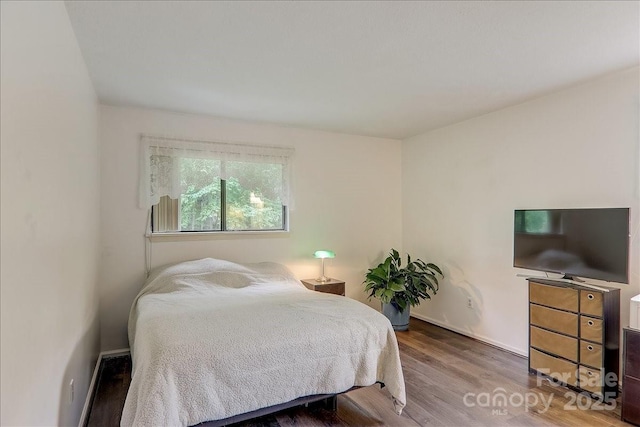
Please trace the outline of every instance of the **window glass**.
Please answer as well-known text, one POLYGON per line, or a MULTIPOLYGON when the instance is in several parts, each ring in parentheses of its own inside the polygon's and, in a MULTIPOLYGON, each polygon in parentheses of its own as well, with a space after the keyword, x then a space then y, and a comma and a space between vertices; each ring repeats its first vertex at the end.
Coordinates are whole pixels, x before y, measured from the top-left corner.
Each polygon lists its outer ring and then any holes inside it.
POLYGON ((180 158, 180 184, 181 192, 178 203, 179 209, 170 209, 172 199, 165 197, 152 209, 152 231, 157 232, 184 231, 229 231, 284 230, 286 226, 286 208, 283 204, 282 197, 284 166, 280 164, 228 161, 198 158, 180 158), (225 169, 225 181, 220 178, 222 169, 225 169))
POLYGON ((180 231, 209 231, 222 229, 221 202, 221 189, 220 170, 221 162, 217 160, 206 159, 182 158, 180 168, 182 193, 180 197, 180 231))
POLYGON ((283 168, 281 164, 271 164, 240 162, 227 162, 226 199, 226 230, 271 230, 284 228, 283 206, 281 199, 283 168))

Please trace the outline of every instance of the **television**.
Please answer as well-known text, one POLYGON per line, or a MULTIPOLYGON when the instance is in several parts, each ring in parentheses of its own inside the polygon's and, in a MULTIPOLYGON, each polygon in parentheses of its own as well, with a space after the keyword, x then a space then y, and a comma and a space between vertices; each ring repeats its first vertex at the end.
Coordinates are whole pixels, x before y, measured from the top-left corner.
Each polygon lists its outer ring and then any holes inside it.
POLYGON ((564 279, 578 280, 578 277, 595 279, 612 282, 629 283, 629 208, 594 208, 590 209, 546 209, 514 210, 514 239, 513 266, 538 271, 564 274, 564 279))

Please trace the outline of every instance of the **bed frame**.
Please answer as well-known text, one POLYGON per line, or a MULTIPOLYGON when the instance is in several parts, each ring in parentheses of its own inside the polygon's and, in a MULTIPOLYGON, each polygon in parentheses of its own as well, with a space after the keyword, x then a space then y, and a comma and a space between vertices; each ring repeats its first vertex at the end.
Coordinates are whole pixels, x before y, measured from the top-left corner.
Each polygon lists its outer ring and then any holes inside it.
POLYGON ((224 419, 204 422, 197 425, 199 427, 217 427, 229 425, 235 423, 241 422, 260 417, 294 407, 320 401, 324 401, 325 408, 333 411, 337 410, 337 395, 314 395, 299 398, 292 401, 260 409, 242 414, 237 415, 224 419))
MULTIPOLYGON (((271 414, 294 407, 321 401, 325 409, 332 411, 337 411, 337 398, 339 394, 343 394, 362 387, 355 386, 343 392, 336 394, 321 394, 301 397, 291 401, 280 404, 233 416, 225 419, 209 421, 197 424, 198 427, 218 427, 249 420, 271 414)), ((380 384, 382 388, 385 384, 380 384)))

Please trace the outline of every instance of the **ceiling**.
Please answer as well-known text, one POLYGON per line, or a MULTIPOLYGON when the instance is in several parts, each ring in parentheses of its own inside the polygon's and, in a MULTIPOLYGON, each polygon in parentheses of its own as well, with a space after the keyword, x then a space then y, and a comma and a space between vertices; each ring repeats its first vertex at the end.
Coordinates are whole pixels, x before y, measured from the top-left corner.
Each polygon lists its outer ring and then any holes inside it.
POLYGON ((66 2, 67 10, 99 99, 106 104, 138 106, 357 134, 401 139, 512 105, 609 73, 640 64, 640 1, 439 2, 105 2, 66 2))

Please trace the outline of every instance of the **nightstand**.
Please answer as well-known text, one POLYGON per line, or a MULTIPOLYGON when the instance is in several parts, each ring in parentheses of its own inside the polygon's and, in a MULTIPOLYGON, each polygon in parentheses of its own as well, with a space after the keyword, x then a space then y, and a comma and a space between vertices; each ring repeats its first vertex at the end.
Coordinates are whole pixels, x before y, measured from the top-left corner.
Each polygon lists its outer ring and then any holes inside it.
POLYGON ((331 279, 328 281, 323 283, 318 281, 314 279, 305 279, 301 281, 308 289, 320 292, 333 294, 345 296, 345 282, 335 279, 331 279))

